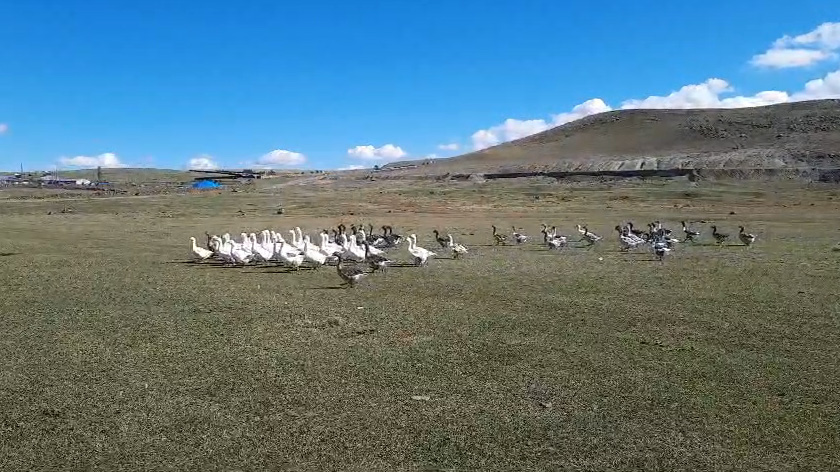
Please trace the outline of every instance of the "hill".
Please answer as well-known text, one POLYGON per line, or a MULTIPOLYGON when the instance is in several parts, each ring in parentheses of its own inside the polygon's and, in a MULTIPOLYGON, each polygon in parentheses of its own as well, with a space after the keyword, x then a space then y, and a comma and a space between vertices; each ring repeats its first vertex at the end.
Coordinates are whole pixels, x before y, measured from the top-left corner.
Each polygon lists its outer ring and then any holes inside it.
POLYGON ((730 109, 654 110, 648 109, 613 111, 591 116, 533 135, 486 149, 451 158, 437 160, 431 165, 423 166, 424 172, 483 172, 521 170, 581 171, 692 168, 725 168, 836 167, 840 166, 840 100, 819 100, 750 108, 730 109))

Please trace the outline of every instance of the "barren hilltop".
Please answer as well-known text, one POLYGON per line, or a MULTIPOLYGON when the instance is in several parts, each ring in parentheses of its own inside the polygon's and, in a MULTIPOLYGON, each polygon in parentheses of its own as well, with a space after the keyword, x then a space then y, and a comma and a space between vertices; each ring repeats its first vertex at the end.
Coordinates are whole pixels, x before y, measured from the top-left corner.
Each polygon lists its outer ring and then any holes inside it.
POLYGON ((533 135, 486 149, 450 158, 432 161, 422 167, 425 173, 456 173, 521 171, 604 171, 658 169, 735 169, 828 168, 840 167, 840 100, 819 100, 740 109, 640 110, 620 110, 594 115, 533 135))

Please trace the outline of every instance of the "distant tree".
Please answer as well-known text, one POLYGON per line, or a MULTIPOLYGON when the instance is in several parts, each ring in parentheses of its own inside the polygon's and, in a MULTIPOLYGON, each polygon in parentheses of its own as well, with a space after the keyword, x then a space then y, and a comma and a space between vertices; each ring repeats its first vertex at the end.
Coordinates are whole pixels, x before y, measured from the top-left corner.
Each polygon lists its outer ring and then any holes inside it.
POLYGON ((373 169, 376 171, 379 171, 380 170, 380 166, 378 165, 374 165, 373 169))

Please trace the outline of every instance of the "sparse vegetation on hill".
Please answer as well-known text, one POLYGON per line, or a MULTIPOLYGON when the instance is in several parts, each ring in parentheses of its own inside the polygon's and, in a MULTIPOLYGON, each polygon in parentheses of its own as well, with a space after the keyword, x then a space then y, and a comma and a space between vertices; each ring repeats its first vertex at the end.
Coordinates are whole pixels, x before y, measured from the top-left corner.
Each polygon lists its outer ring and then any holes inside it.
POLYGON ((451 158, 435 160, 432 165, 402 171, 406 173, 489 172, 500 170, 553 170, 557 171, 695 168, 723 168, 840 167, 840 100, 820 100, 750 108, 727 109, 663 110, 620 110, 591 116, 530 136, 483 150, 451 158))

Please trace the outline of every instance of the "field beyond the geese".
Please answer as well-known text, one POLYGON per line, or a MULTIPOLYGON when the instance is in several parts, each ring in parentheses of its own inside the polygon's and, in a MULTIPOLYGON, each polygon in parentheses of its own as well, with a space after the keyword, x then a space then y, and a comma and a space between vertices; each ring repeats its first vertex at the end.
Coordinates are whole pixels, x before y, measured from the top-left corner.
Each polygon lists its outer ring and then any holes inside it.
MULTIPOLYGON (((239 192, 129 197, 21 200, 0 197, 0 466, 2 470, 655 470, 836 470, 840 464, 840 253, 831 250, 840 240, 840 188, 791 182, 733 183, 644 182, 612 184, 527 181, 472 183, 310 181, 305 185, 260 183, 239 192), (433 228, 451 234, 471 251, 463 260, 451 260, 445 250, 425 268, 399 266, 367 277, 357 288, 342 289, 334 267, 290 273, 277 265, 228 266, 190 263, 189 237, 271 228, 283 233, 298 225, 311 235, 341 223, 390 224, 399 235, 418 234, 418 245, 434 250, 433 228), (631 220, 640 226, 659 219, 681 237, 680 219, 703 231, 699 244, 681 244, 660 264, 650 251, 619 252, 614 226, 631 220), (542 221, 577 240, 576 223, 604 237, 592 250, 575 243, 558 253, 544 249, 538 230, 542 221), (520 246, 492 247, 491 224, 509 234, 513 224, 536 241, 520 246), (740 224, 759 237, 753 247, 742 247, 736 235, 740 224), (710 224, 731 235, 728 246, 713 245, 710 224)), ((388 252, 399 262, 411 260, 405 245, 388 252)))

